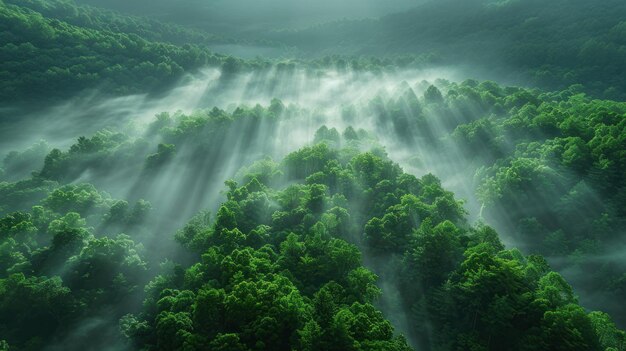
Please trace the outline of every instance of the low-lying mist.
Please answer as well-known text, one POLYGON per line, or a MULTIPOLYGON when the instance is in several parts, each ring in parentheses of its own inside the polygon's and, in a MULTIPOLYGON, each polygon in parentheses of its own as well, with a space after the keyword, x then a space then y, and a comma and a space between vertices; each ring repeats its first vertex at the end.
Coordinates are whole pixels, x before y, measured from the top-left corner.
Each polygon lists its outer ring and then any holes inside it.
MULTIPOLYGON (((276 98, 286 107, 277 122, 262 120, 260 124, 246 126, 246 121, 233 125, 219 141, 224 143, 216 144, 208 139, 210 153, 202 155, 202 159, 196 157, 193 143, 178 145, 176 156, 165 168, 161 169, 151 185, 134 184, 127 169, 118 169, 104 177, 87 169, 71 181, 93 183, 116 197, 122 198, 143 196, 160 204, 169 204, 174 196, 186 200, 183 207, 174 202, 178 226, 200 209, 216 207, 223 182, 233 176, 240 168, 264 157, 278 159, 295 150, 312 142, 319 127, 335 128, 341 133, 348 127, 369 131, 386 148, 391 157, 413 172, 422 173, 434 172, 465 199, 469 197, 464 181, 456 170, 461 156, 427 154, 427 145, 421 145, 419 140, 400 139, 392 122, 384 120, 377 107, 372 107, 372 101, 392 99, 403 94, 414 94, 417 100, 436 79, 459 79, 459 74, 451 69, 416 70, 378 73, 341 70, 311 70, 275 67, 261 72, 239 73, 223 73, 214 68, 208 69, 195 76, 186 77, 178 87, 157 98, 146 95, 135 95, 104 99, 96 94, 71 100, 47 110, 21 116, 19 110, 9 110, 11 115, 20 117, 9 120, 3 125, 0 146, 3 151, 22 150, 42 140, 46 141, 50 148, 66 149, 76 141, 77 136, 89 137, 101 130, 120 131, 134 138, 142 138, 158 113, 166 112, 173 116, 203 116, 215 106, 231 113, 241 106, 267 106, 276 98)), ((148 143, 154 151, 161 140, 149 139, 148 143)), ((433 118, 434 124, 429 128, 441 128, 433 118)))
MULTIPOLYGON (((345 70, 313 70, 275 67, 261 72, 245 73, 229 73, 212 68, 187 78, 176 88, 157 98, 145 95, 137 95, 104 99, 98 96, 80 97, 34 115, 21 116, 19 111, 8 109, 4 112, 18 117, 4 124, 0 138, 0 149, 7 153, 12 150, 22 150, 44 139, 49 145, 40 147, 39 163, 51 148, 67 149, 80 136, 90 137, 100 131, 123 133, 132 152, 143 151, 141 155, 126 154, 123 162, 111 163, 105 167, 74 170, 63 180, 71 184, 90 183, 114 197, 134 202, 144 198, 152 204, 154 217, 146 227, 144 245, 152 257, 168 257, 177 252, 172 235, 200 211, 207 210, 214 213, 224 198, 224 182, 237 176, 239 170, 265 158, 278 160, 294 150, 318 141, 341 144, 340 134, 359 133, 371 137, 373 147, 384 148, 388 155, 408 172, 420 176, 430 172, 441 179, 444 187, 454 192, 457 198, 464 200, 472 222, 483 220, 480 201, 476 194, 476 163, 461 149, 446 140, 456 125, 483 118, 481 109, 466 108, 444 113, 435 106, 441 95, 449 81, 458 81, 464 76, 451 69, 412 70, 374 73, 345 70), (207 132, 202 123, 209 116, 216 124, 224 113, 242 117, 220 129, 218 134, 207 132), (248 117, 260 110, 258 104, 275 113, 271 118, 248 117), (176 130, 177 126, 195 125, 197 133, 176 130), (165 134, 154 133, 156 129, 165 130, 165 134), (145 154, 152 154, 146 162, 145 154)), ((488 219, 486 223, 497 228, 507 246, 525 247, 523 240, 514 236, 515 229, 504 212, 497 217, 488 219)), ((392 300, 395 294, 385 292, 380 305, 402 333, 403 316, 392 300)), ((565 267, 563 271, 575 286, 581 280, 575 267, 565 267)), ((382 290, 394 290, 394 277, 385 276, 381 280, 382 290)), ((383 265, 372 270, 385 274, 383 265)), ((364 257, 366 264, 381 264, 364 257)), ((40 171, 40 163, 27 171, 40 171)), ((550 257, 558 267, 560 257, 550 257)), ((596 259, 615 260, 615 255, 596 259)), ((515 149, 505 142, 502 148, 515 149)))

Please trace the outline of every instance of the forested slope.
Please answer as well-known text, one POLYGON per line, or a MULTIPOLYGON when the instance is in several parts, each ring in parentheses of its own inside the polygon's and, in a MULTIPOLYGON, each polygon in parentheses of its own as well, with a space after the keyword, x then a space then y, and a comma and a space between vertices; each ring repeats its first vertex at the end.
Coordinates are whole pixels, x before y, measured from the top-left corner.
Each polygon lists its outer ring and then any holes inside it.
POLYGON ((84 27, 97 30, 129 34, 135 34, 149 41, 164 42, 181 45, 186 44, 204 44, 202 45, 232 43, 236 41, 234 40, 178 25, 165 23, 144 17, 122 15, 116 12, 100 8, 77 5, 74 1, 68 0, 6 0, 4 3, 27 8, 40 13, 45 17, 52 18, 79 27, 84 27))
POLYGON ((247 60, 211 53, 204 44, 225 39, 184 27, 55 0, 0 0, 0 123, 24 117, 13 104, 49 106, 65 101, 67 108, 44 110, 1 135, 49 128, 40 121, 53 121, 73 135, 71 140, 41 140, 28 147, 0 152, 0 350, 494 350, 626 350, 626 310, 622 302, 626 297, 626 231, 626 103, 615 100, 623 96, 623 4, 612 1, 597 5, 575 0, 557 0, 549 8, 538 1, 478 1, 429 3, 412 11, 375 20, 344 21, 299 31, 273 33, 270 38, 313 51, 371 53, 375 56, 329 56, 277 62, 263 59, 247 60), (506 86, 490 81, 436 79, 445 72, 439 65, 460 63, 511 70, 511 76, 528 77, 541 88, 506 86), (94 123, 105 115, 76 114, 101 127, 78 125, 66 115, 80 96, 97 92, 86 104, 101 103, 117 120, 94 123), (186 91, 176 83, 207 68, 215 75, 190 77, 199 84, 186 91))
POLYGON ((613 99, 625 97, 623 74, 626 51, 625 41, 626 29, 626 6, 623 1, 612 0, 599 3, 580 0, 559 0, 548 3, 538 0, 522 0, 506 1, 472 0, 466 1, 446 0, 428 2, 409 11, 374 19, 339 21, 302 30, 286 30, 268 34, 269 38, 299 47, 313 55, 335 53, 362 55, 435 54, 442 64, 462 65, 492 79, 505 79, 537 85, 549 89, 562 89, 572 84, 584 84, 589 93, 613 99))
MULTIPOLYGON (((419 178, 409 175, 377 152, 359 153, 369 142, 348 129, 341 140, 347 147, 339 150, 322 143, 290 154, 279 164, 265 159, 238 176, 242 185, 230 180, 227 200, 214 217, 201 213, 175 235, 192 254, 194 264, 185 269, 171 263, 146 288, 146 298, 142 312, 121 318, 122 329, 138 348, 163 350, 221 348, 244 350, 253 349, 408 350, 405 340, 393 336, 393 327, 372 304, 384 298, 376 284, 376 270, 400 272, 390 288, 400 291, 400 300, 391 302, 402 306, 410 323, 405 333, 418 345, 457 348, 485 347, 489 349, 556 350, 565 342, 570 350, 601 350, 622 345, 624 336, 604 313, 584 313, 567 283, 538 256, 525 257, 516 250, 505 250, 493 229, 483 226, 472 228, 465 222, 463 208, 432 174, 419 178), (363 258, 389 263, 370 267, 374 272, 363 267, 363 258)), ((141 226, 151 220, 148 204, 140 201, 132 208, 127 202, 114 200, 87 184, 60 186, 53 182, 47 196, 29 211, 11 213, 2 219, 3 251, 1 326, 9 344, 20 349, 36 349, 62 341, 69 347, 78 341, 98 344, 99 338, 81 339, 73 331, 95 315, 115 319, 137 308, 128 304, 140 294, 151 266, 141 244, 141 226), (104 232, 115 233, 113 227, 131 234, 104 236, 104 232)), ((110 343, 115 332, 105 328, 111 334, 99 335, 110 343)), ((84 328, 86 335, 99 331, 84 328)))
POLYGON ((71 97, 89 90, 115 95, 164 91, 171 88, 187 73, 191 73, 208 66, 219 66, 227 57, 211 53, 206 47, 192 44, 203 40, 193 38, 195 32, 189 34, 180 28, 164 26, 148 27, 151 22, 132 23, 132 19, 82 11, 70 3, 55 3, 57 7, 45 3, 35 2, 9 1, 0 3, 0 101, 7 103, 25 102, 41 104, 71 97), (171 37, 179 35, 178 30, 189 36, 192 43, 179 46, 152 40, 172 41, 171 37))
MULTIPOLYGON (((4 203, 3 233, 4 320, 1 324, 9 344, 22 349, 39 349, 44 343, 72 345, 88 341, 127 343, 116 331, 117 320, 134 346, 151 349, 202 349, 228 346, 237 349, 406 349, 408 345, 394 334, 387 315, 416 348, 448 349, 481 347, 486 349, 541 350, 589 350, 622 349, 624 335, 606 314, 582 310, 571 287, 538 255, 525 256, 515 249, 506 250, 494 230, 484 225, 469 226, 461 203, 431 174, 416 179, 388 160, 378 144, 364 130, 319 128, 315 140, 321 143, 290 154, 279 163, 264 159, 239 172, 235 181, 228 181, 227 199, 214 216, 202 212, 175 234, 182 247, 176 250, 157 250, 171 234, 157 230, 160 217, 199 190, 186 187, 171 190, 184 191, 173 204, 135 200, 140 196, 153 196, 150 183, 160 184, 159 174, 166 175, 184 162, 194 166, 191 174, 203 174, 207 165, 197 162, 199 157, 215 157, 208 151, 224 142, 231 132, 247 130, 248 144, 236 152, 255 149, 255 134, 292 118, 302 118, 307 111, 275 101, 269 107, 241 108, 232 113, 216 109, 196 112, 193 116, 161 114, 141 137, 105 131, 90 138, 81 138, 67 151, 52 150, 32 179, 1 183, 4 203), (138 174, 141 187, 130 192, 128 201, 116 200, 88 184, 73 185, 87 170, 94 181, 105 187, 114 170, 132 178, 138 174), (44 329, 28 327, 43 318, 48 321, 44 329), (77 334, 76 329, 94 317, 97 321, 77 334), (376 286, 376 274, 380 276, 382 291, 376 286), (99 340, 91 333, 106 331, 99 340), (172 261, 159 268, 165 257, 172 261)), ((420 99, 409 88, 393 100, 375 99, 359 115, 392 124, 418 153, 422 147, 445 148, 456 142, 471 155, 477 155, 476 164, 502 163, 512 146, 497 145, 499 139, 481 128, 489 118, 471 123, 460 111, 490 111, 501 128, 518 120, 517 111, 560 107, 572 112, 595 109, 604 115, 588 128, 610 131, 614 123, 623 124, 622 105, 590 100, 572 90, 554 94, 469 81, 459 85, 440 82, 443 93, 432 85, 420 99), (419 123, 430 126, 434 117, 447 127, 420 132, 419 123), (410 110, 394 108, 408 103, 410 110)), ((530 192, 528 187, 544 184, 528 177, 549 173, 554 164, 548 158, 522 162, 533 166, 520 172, 513 157, 513 166, 499 182, 494 199, 508 195, 507 186, 539 197, 546 189, 530 192)), ((570 135, 568 116, 562 111, 558 122, 545 123, 545 115, 527 123, 531 131, 513 128, 521 140, 536 140, 533 145, 551 145, 558 135, 570 135), (552 127, 552 139, 532 128, 552 127)), ((618 160, 621 154, 610 154, 609 139, 582 163, 558 159, 562 167, 598 168, 593 174, 602 175, 602 167, 622 167, 593 159, 618 160)), ((542 224, 543 219, 526 219, 527 214, 509 205, 503 213, 486 208, 494 222, 516 219, 542 224)), ((584 241, 541 239, 586 254, 583 244, 594 240, 592 227, 580 233, 584 241)), ((547 184, 549 190, 565 188, 562 203, 571 197, 567 185, 574 186, 577 180, 556 178, 563 183, 547 184)), ((12 164, 46 149, 42 147, 11 156, 4 165, 12 164)), ((619 224, 620 215, 607 209, 597 217, 619 224)), ((532 236, 520 242, 550 250, 532 236)), ((231 158, 213 158, 210 164, 217 166, 231 158)), ((601 184, 619 188, 619 179, 601 184)), ((481 179, 490 184, 487 171, 481 179)), ((620 173, 608 168, 606 175, 620 173)))

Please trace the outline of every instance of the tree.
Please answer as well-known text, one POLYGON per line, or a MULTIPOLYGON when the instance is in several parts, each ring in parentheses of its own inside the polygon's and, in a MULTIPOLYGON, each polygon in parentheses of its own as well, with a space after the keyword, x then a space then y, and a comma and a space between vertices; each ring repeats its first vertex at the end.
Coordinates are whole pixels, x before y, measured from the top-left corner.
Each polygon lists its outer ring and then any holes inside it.
POLYGON ((437 104, 441 103, 444 101, 443 96, 439 89, 433 85, 430 85, 427 89, 424 94, 424 98, 426 102, 426 103, 437 104))
POLYGON ((419 229, 415 234, 411 248, 407 253, 405 257, 405 268, 408 275, 405 279, 410 282, 411 286, 415 284, 428 287, 436 287, 441 285, 458 265, 462 258, 462 249, 460 244, 459 235, 460 230, 449 221, 443 222, 433 228, 430 221, 426 220, 421 224, 419 229))

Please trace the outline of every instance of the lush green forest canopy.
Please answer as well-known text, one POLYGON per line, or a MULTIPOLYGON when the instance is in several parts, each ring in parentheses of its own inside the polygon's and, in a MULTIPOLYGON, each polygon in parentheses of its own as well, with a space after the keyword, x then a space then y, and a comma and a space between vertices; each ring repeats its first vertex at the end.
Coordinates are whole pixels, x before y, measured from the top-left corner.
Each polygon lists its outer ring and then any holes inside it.
MULTIPOLYGON (((227 198, 214 215, 199 213, 176 234, 176 240, 190 253, 192 264, 185 268, 173 261, 160 267, 149 261, 151 255, 139 241, 148 239, 141 229, 150 227, 152 205, 142 199, 133 205, 110 197, 89 184, 61 185, 72 177, 64 170, 106 163, 86 161, 80 154, 101 158, 122 147, 122 136, 102 134, 81 139, 64 154, 54 149, 28 184, 5 183, 4 193, 16 200, 8 205, 14 208, 27 202, 36 204, 31 209, 8 213, 1 221, 3 236, 2 316, 3 334, 19 349, 37 349, 48 343, 74 341, 73 329, 86 318, 113 312, 113 318, 119 318, 123 332, 137 347, 152 349, 202 349, 206 346, 246 349, 409 349, 404 338, 394 336, 392 325, 372 303, 380 299, 376 273, 400 272, 392 287, 398 290, 398 301, 387 301, 407 311, 408 328, 402 331, 418 345, 447 345, 454 348, 487 347, 523 350, 530 340, 537 349, 557 349, 564 342, 584 351, 622 345, 624 336, 604 313, 587 313, 579 306, 570 286, 539 256, 524 257, 518 250, 505 250, 494 230, 484 225, 469 226, 461 203, 433 175, 415 178, 387 159, 378 146, 361 154, 370 143, 368 135, 348 128, 341 137, 335 129, 321 128, 316 135, 323 142, 288 155, 280 164, 265 158, 240 173, 236 180, 227 181, 227 198), (137 312, 126 303, 142 296, 142 285, 146 286, 143 308, 137 312), (370 260, 387 263, 363 267, 363 254, 370 260), (111 237, 99 231, 132 232, 111 237), (333 141, 345 143, 344 149, 333 148, 333 141), (70 162, 73 166, 58 167, 59 162, 70 162), (147 271, 156 276, 149 283, 147 271)), ((145 156, 143 178, 170 161, 176 144, 159 144, 158 153, 145 156)), ((189 127, 189 117, 183 117, 174 131, 165 125, 162 130, 180 141, 180 133, 197 133, 198 126, 189 127)))
POLYGON ((358 54, 388 54, 433 53, 442 62, 450 64, 467 64, 491 78, 521 81, 550 89, 561 89, 575 83, 581 83, 595 95, 621 99, 625 98, 623 74, 626 50, 624 39, 626 5, 620 0, 598 2, 579 0, 560 0, 547 2, 538 0, 495 1, 477 0, 463 1, 445 0, 429 2, 412 10, 375 19, 355 21, 340 21, 307 29, 278 31, 270 34, 269 38, 300 46, 303 50, 313 52, 340 52, 358 54))
MULTIPOLYGON (((109 25, 102 25, 97 22, 101 15, 96 12, 80 12, 70 3, 58 3, 56 8, 47 7, 47 2, 25 2, 23 7, 18 0, 15 5, 10 2, 3 2, 0 8, 2 39, 1 45, 2 69, 2 86, 0 90, 0 100, 6 102, 24 99, 28 101, 68 97, 84 89, 99 89, 117 94, 151 91, 171 87, 185 72, 212 64, 217 65, 221 59, 204 48, 188 45, 183 48, 164 43, 151 42, 138 35, 145 33, 131 27, 125 32, 120 32, 118 28, 128 27, 127 23, 113 22, 109 25), (44 15, 53 10, 70 12, 64 20, 44 15)), ((164 26, 153 30, 147 29, 148 38, 159 35, 174 35, 170 27, 164 26)))
POLYGON ((626 350, 626 259, 626 106, 622 76, 624 5, 618 1, 598 3, 569 0, 542 2, 533 0, 412 2, 408 1, 300 4, 277 0, 258 5, 246 0, 165 2, 146 2, 41 0, 0 0, 0 350, 521 350, 626 350), (218 53, 234 46, 243 51, 269 47, 274 53, 252 58, 218 53))
MULTIPOLYGON (((305 58, 339 54, 384 56, 407 55, 431 56, 446 65, 463 65, 484 77, 540 86, 549 89, 561 89, 573 84, 582 84, 595 95, 616 99, 625 99, 623 75, 626 49, 624 39, 626 5, 620 0, 604 1, 600 3, 581 0, 559 0, 547 2, 539 0, 473 0, 415 1, 409 4, 398 1, 385 1, 384 11, 378 10, 379 16, 357 16, 358 9, 368 9, 368 4, 346 4, 353 15, 329 17, 312 25, 306 22, 307 5, 293 3, 289 5, 277 0, 259 3, 266 11, 273 10, 274 18, 264 22, 259 20, 262 10, 256 10, 254 18, 242 16, 225 19, 222 25, 243 28, 251 25, 255 29, 235 34, 240 38, 269 41, 295 48, 305 58), (289 14, 290 7, 301 7, 300 12, 292 9, 290 15, 304 12, 295 23, 281 21, 281 9, 289 14)), ((199 7, 188 1, 176 11, 166 2, 155 3, 153 16, 169 12, 168 21, 211 31, 221 19, 200 15, 201 20, 190 20, 189 11, 199 7)), ((132 13, 138 11, 129 5, 91 0, 85 2, 132 13)), ((200 11, 218 13, 224 1, 204 1, 200 11)), ((244 12, 236 1, 229 5, 238 13, 244 12)))

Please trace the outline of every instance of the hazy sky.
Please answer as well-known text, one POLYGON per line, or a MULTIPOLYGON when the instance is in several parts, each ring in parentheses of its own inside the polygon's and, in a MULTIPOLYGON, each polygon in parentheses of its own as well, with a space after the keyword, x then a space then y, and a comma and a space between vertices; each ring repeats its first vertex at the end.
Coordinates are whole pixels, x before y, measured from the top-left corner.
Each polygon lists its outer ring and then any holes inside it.
POLYGON ((177 1, 165 0, 79 0, 79 2, 87 3, 133 13, 160 17, 180 23, 187 23, 215 30, 249 30, 257 28, 272 29, 290 27, 301 27, 323 22, 346 18, 378 17, 383 15, 408 9, 415 6, 425 0, 319 0, 315 1, 303 0, 181 0, 177 1))

